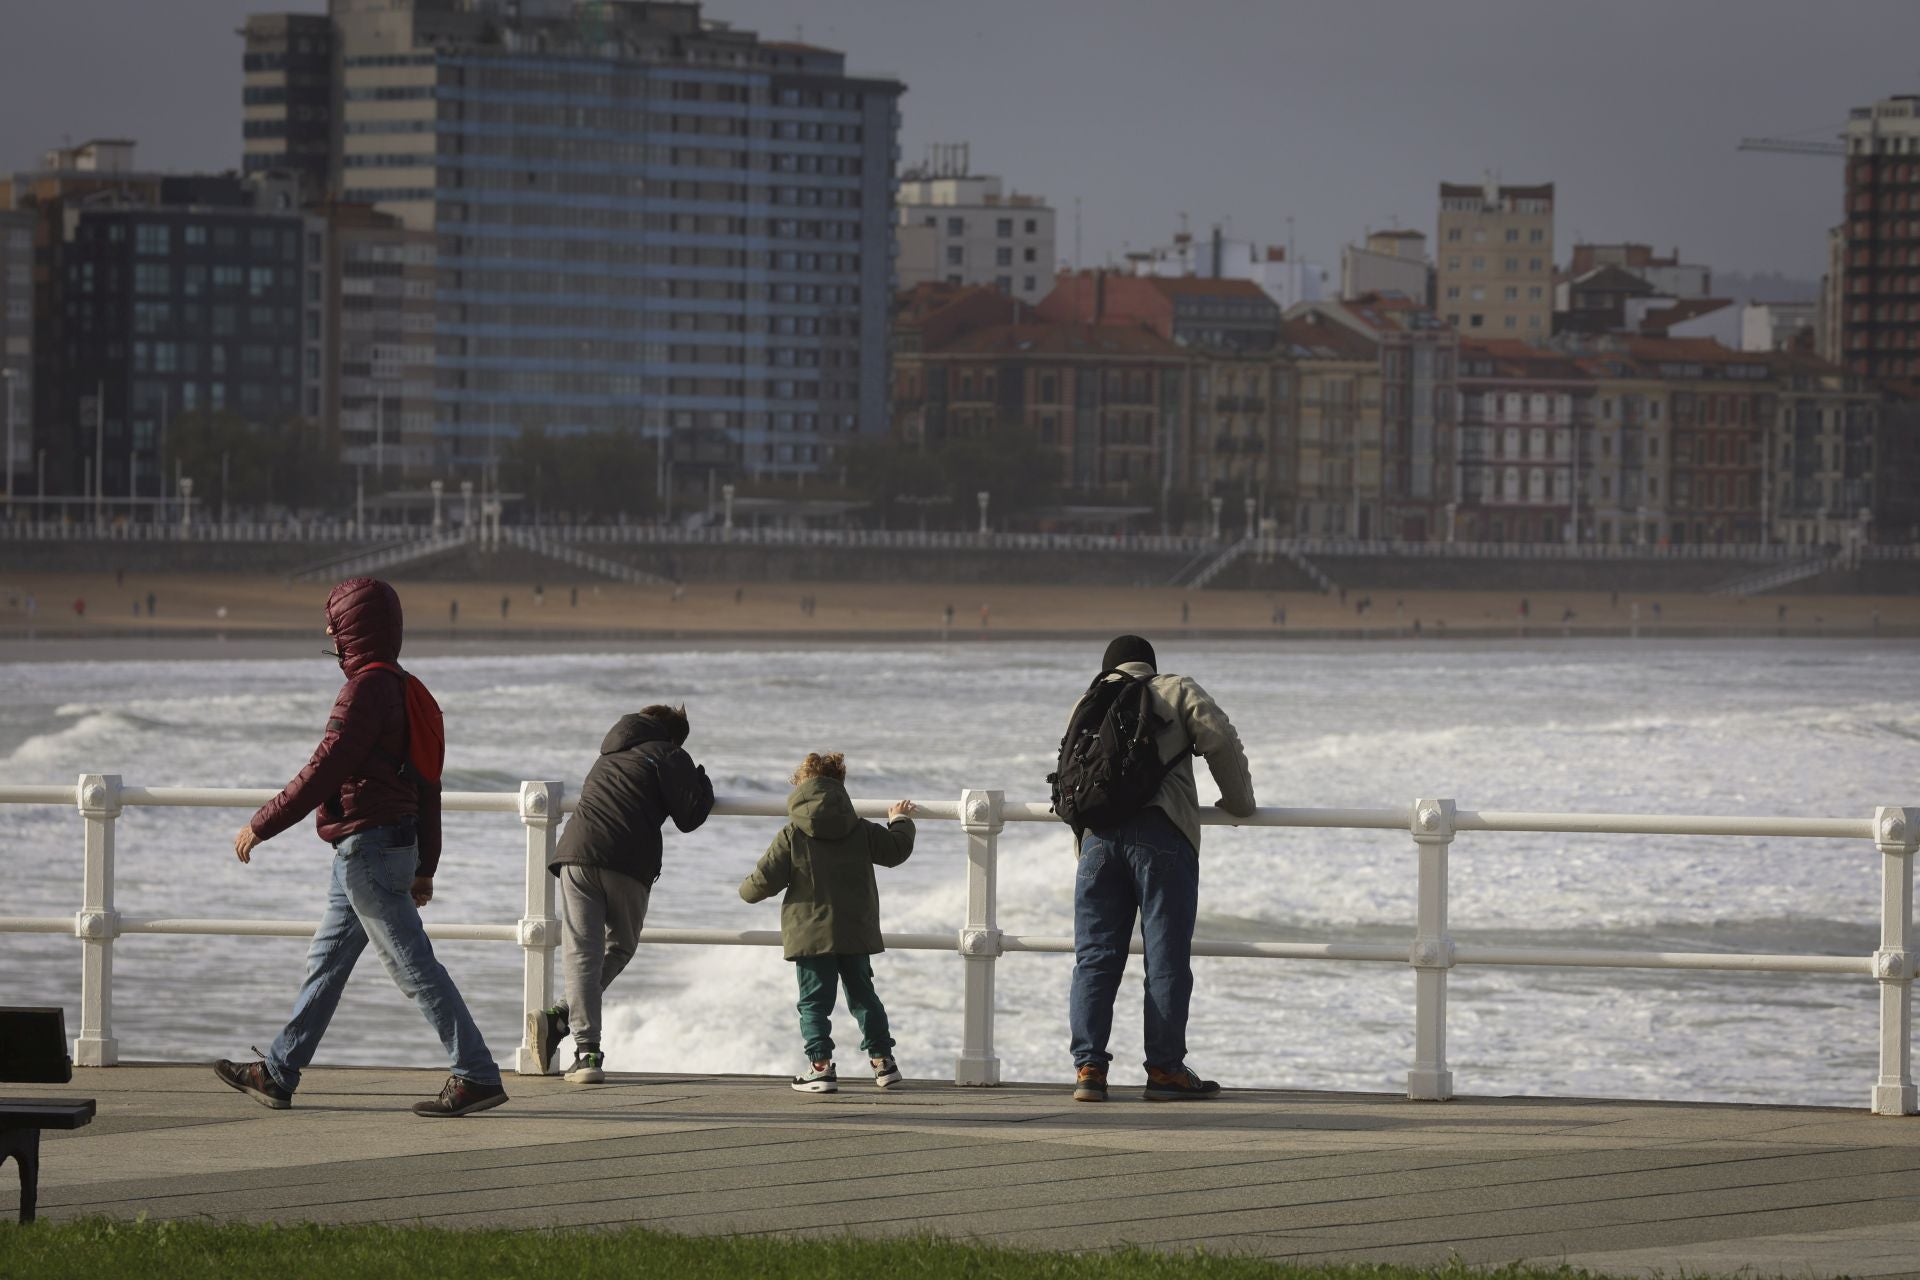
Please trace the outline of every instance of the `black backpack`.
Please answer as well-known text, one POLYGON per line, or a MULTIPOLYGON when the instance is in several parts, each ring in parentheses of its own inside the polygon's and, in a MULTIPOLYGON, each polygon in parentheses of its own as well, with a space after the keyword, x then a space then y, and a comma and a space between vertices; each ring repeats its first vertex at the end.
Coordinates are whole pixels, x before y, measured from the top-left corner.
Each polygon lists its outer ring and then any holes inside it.
POLYGON ((1149 677, 1132 677, 1116 669, 1101 672, 1093 681, 1073 717, 1060 746, 1056 772, 1050 774, 1052 810, 1077 832, 1114 827, 1147 807, 1180 757, 1163 763, 1158 754, 1157 731, 1167 722, 1153 710, 1149 677))

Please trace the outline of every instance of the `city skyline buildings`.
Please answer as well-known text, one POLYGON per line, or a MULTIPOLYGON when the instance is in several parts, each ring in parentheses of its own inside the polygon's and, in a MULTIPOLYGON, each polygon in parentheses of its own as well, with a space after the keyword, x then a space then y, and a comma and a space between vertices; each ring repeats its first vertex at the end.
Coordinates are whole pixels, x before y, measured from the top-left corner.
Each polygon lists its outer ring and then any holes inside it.
MULTIPOLYGON (((1862 2, 1836 15, 1782 3, 1705 4, 1659 13, 1661 40, 1649 42, 1634 10, 1529 12, 1526 23, 1498 21, 1522 6, 1503 0, 1468 0, 1475 22, 1412 11, 1396 14, 1393 41, 1381 41, 1378 4, 1314 15, 1315 42, 1369 50, 1365 90, 1332 58, 1271 61, 1270 52, 1299 38, 1287 5, 1234 16, 1235 40, 1219 41, 1205 19, 1162 31, 1141 4, 1103 6, 1100 40, 1085 40, 1085 10, 1065 5, 1018 11, 995 0, 946 14, 858 0, 819 0, 800 12, 768 0, 740 0, 709 11, 772 39, 795 35, 846 50, 851 68, 882 68, 908 82, 901 146, 911 156, 933 141, 964 138, 1061 210, 1060 256, 1075 261, 1072 208, 1080 200, 1079 264, 1092 266, 1154 241, 1185 212, 1197 227, 1228 219, 1266 234, 1290 213, 1300 257, 1328 262, 1367 225, 1434 229, 1429 195, 1436 181, 1485 171, 1558 183, 1562 239, 1685 242, 1718 271, 1780 271, 1810 281, 1822 272, 1824 230, 1839 218, 1838 164, 1821 158, 1735 154, 1746 133, 1837 138, 1858 99, 1920 86, 1898 52, 1920 25, 1912 6, 1862 2), (1179 95, 1127 93, 1135 71, 1182 85, 1179 95), (980 96, 975 71, 986 59, 1015 91, 980 96), (1261 165, 1221 165, 1218 156, 1259 150, 1261 165), (1550 54, 1569 46, 1589 51, 1575 65, 1550 54), (1655 96, 1629 91, 1649 81, 1675 87, 1655 96), (1179 144, 1198 129, 1210 139, 1205 148, 1179 144), (1462 36, 1481 29, 1501 32, 1493 43, 1462 36), (1152 156, 1154 179, 1142 180, 1139 156, 1152 156), (1702 68, 1741 68, 1740 76, 1702 75, 1702 68)), ((230 167, 240 144, 231 106, 241 87, 232 34, 258 6, 230 0, 179 0, 164 7, 78 0, 10 14, 10 37, 32 42, 42 55, 0 82, 0 168, 23 168, 56 137, 140 135, 150 164, 165 171, 230 167)), ((277 8, 316 13, 322 5, 305 0, 277 8)))

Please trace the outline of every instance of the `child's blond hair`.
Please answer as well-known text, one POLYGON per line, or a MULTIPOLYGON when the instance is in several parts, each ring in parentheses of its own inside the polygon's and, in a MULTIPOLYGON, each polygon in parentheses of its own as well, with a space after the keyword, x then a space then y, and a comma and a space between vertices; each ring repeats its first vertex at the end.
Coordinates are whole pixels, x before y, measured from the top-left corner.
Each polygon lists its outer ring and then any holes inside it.
POLYGON ((790 780, 790 784, 797 785, 812 778, 823 777, 844 782, 846 774, 843 753, 834 752, 826 754, 810 753, 795 771, 790 780))

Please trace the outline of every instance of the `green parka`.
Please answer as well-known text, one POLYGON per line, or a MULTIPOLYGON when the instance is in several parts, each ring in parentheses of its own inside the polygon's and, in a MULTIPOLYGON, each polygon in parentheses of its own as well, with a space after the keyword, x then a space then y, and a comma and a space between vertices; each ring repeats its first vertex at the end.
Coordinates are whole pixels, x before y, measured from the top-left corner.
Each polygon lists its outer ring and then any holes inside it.
POLYGON ((788 798, 789 821, 738 889, 745 902, 758 902, 785 891, 781 917, 783 947, 786 960, 828 955, 871 955, 883 951, 874 865, 895 867, 908 859, 914 842, 915 825, 906 817, 896 817, 886 826, 857 817, 843 783, 829 778, 811 778, 796 786, 788 798))

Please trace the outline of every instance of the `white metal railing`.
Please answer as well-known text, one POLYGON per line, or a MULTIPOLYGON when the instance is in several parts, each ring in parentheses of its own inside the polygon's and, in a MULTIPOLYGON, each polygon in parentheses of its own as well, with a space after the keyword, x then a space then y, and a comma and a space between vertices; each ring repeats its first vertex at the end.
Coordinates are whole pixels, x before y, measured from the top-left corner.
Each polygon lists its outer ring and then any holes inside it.
MULTIPOLYGON (((556 544, 874 548, 878 549, 1098 552, 1196 556, 1224 549, 1233 539, 1188 535, 821 529, 687 527, 631 524, 526 524, 505 527, 556 544)), ((1809 548, 1785 543, 1627 544, 1369 540, 1304 534, 1296 536, 1260 536, 1255 540, 1284 554, 1478 559, 1720 561, 1767 563, 1798 559, 1811 553, 1809 548)), ((358 528, 350 521, 320 520, 172 523, 110 523, 103 526, 80 518, 69 522, 0 521, 0 541, 32 542, 197 543, 327 543, 370 544, 398 540, 418 541, 435 535, 429 522, 368 524, 358 528)), ((1857 549, 1863 560, 1920 560, 1920 544, 1868 544, 1857 549)), ((481 526, 449 518, 442 527, 444 537, 479 536, 481 526)))
MULTIPOLYGON (((1869 1104, 1875 1115, 1916 1114, 1916 1088, 1912 1068, 1912 987, 1920 961, 1913 929, 1913 862, 1920 839, 1920 808, 1880 807, 1867 819, 1462 811, 1449 799, 1423 798, 1396 808, 1263 808, 1244 820, 1206 809, 1200 819, 1207 825, 1394 830, 1410 834, 1417 859, 1417 909, 1412 944, 1194 940, 1195 956, 1407 964, 1415 970, 1415 1050, 1406 1085, 1411 1099, 1446 1099, 1454 1092, 1446 1055, 1447 974, 1461 964, 1828 974, 1871 978, 1879 991, 1878 1073, 1869 1104), (1456 945, 1448 931, 1448 853, 1461 831, 1801 838, 1871 841, 1881 863, 1880 946, 1870 955, 1745 954, 1456 945)), ((83 1066, 109 1066, 119 1059, 112 1024, 114 939, 131 933, 309 937, 318 925, 312 921, 162 918, 121 915, 114 907, 116 820, 128 806, 254 808, 273 797, 272 789, 126 786, 118 775, 84 774, 75 785, 0 785, 0 804, 76 806, 85 828, 81 905, 73 917, 0 916, 0 933, 72 934, 82 942, 81 1022, 73 1056, 83 1066)), ((953 1080, 960 1085, 998 1084, 1001 1064, 994 1050, 994 976, 998 958, 1009 953, 1073 952, 1072 937, 1006 934, 997 927, 998 837, 1008 822, 1057 822, 1045 802, 1008 802, 1001 791, 968 789, 956 801, 920 803, 917 819, 958 823, 965 838, 966 909, 956 933, 886 933, 887 947, 908 950, 956 950, 963 959, 963 1032, 953 1080)), ((563 815, 574 807, 562 782, 526 781, 517 792, 449 792, 442 797, 447 811, 515 814, 526 830, 524 912, 516 922, 429 924, 431 937, 517 943, 523 950, 523 1011, 535 1011, 552 1004, 558 928, 549 866, 563 815)), ((648 928, 643 944, 779 946, 778 930, 648 928)), ((786 818, 784 800, 721 798, 712 811, 722 817, 786 818)), ((516 1071, 534 1075, 547 1070, 524 1041, 516 1054, 516 1071)), ((854 805, 863 816, 883 816, 887 802, 862 800, 854 805)))

